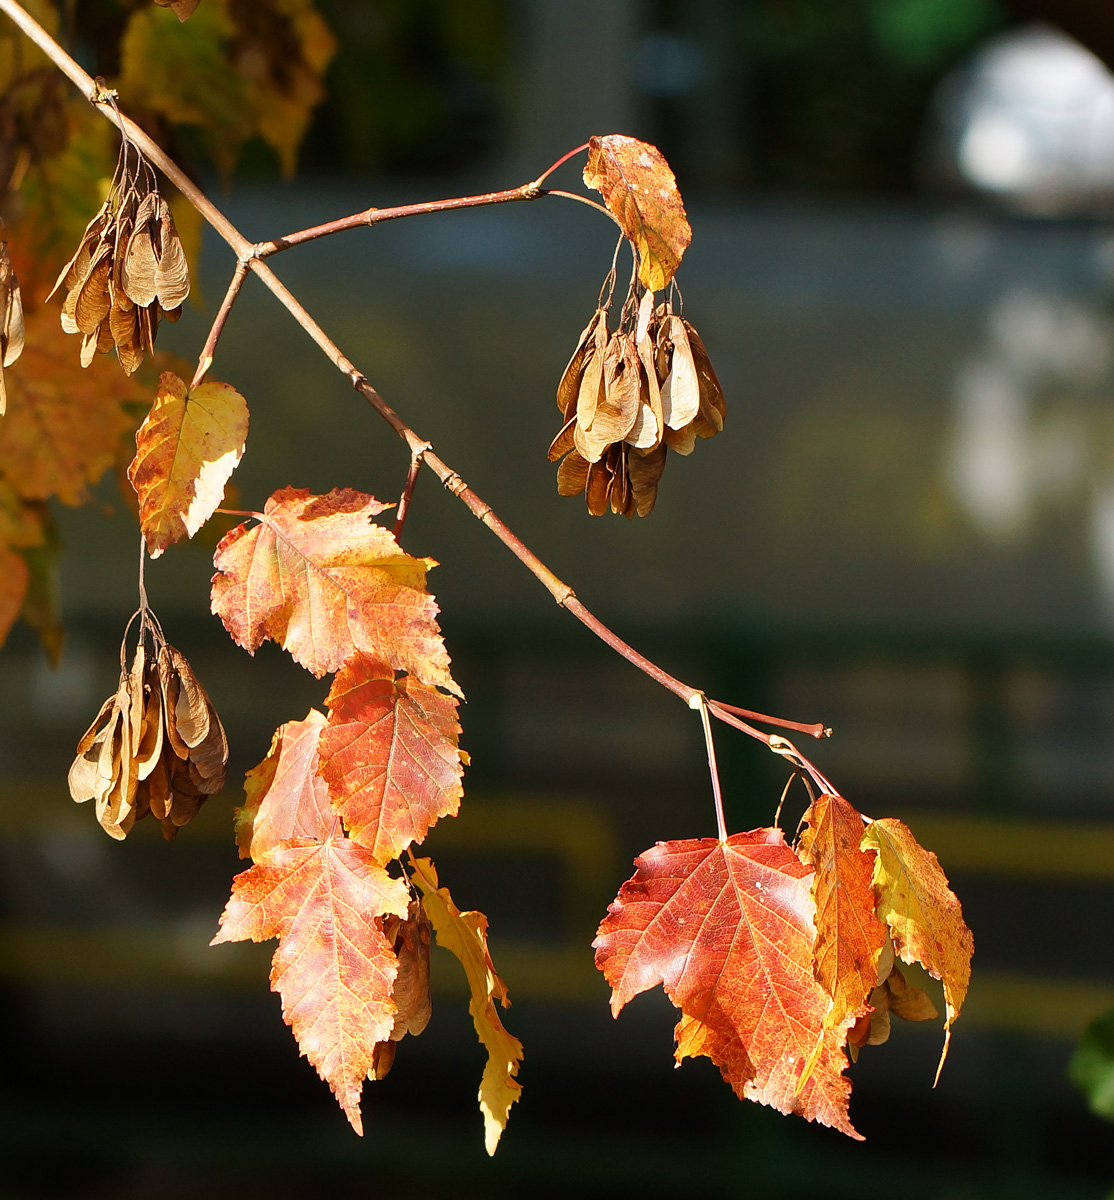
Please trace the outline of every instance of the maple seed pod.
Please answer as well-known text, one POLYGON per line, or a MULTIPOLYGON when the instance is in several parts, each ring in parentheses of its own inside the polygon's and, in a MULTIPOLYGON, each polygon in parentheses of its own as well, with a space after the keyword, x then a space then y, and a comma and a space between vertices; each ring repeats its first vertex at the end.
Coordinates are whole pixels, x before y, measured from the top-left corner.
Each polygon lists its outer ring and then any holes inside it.
POLYGON ((6 242, 0 240, 0 417, 6 412, 6 389, 2 369, 11 366, 20 356, 24 346, 24 319, 20 287, 14 271, 6 242))
POLYGON ((222 789, 227 776, 228 746, 223 727, 209 698, 182 654, 164 641, 155 623, 148 628, 157 648, 150 656, 141 638, 129 671, 122 670, 116 694, 105 701, 91 726, 80 739, 68 779, 71 796, 78 803, 95 800, 98 821, 110 836, 123 840, 136 821, 151 813, 159 821, 168 840, 195 816, 206 797, 222 789))
POLYGON ((158 191, 154 173, 135 147, 128 144, 124 146, 107 199, 86 228, 77 250, 60 274, 50 295, 63 286, 66 290, 61 317, 64 332, 83 334, 80 363, 87 367, 95 355, 115 350, 126 375, 137 370, 146 354, 152 353, 160 315, 176 321, 190 287, 186 258, 168 204, 158 191))
POLYGON ((722 430, 725 412, 723 393, 699 333, 683 316, 674 313, 668 299, 655 307, 653 292, 646 288, 636 306, 633 291, 624 304, 620 330, 608 333, 606 307, 600 306, 582 333, 557 389, 557 405, 565 421, 548 449, 549 461, 559 461, 557 482, 559 495, 584 495, 590 515, 611 512, 631 518, 650 514, 669 448, 684 456, 692 452, 697 438, 709 438, 722 430))
POLYGON ((408 1034, 418 1036, 426 1027, 431 1015, 430 986, 430 963, 432 927, 421 900, 412 898, 406 918, 390 916, 383 919, 384 933, 398 961, 398 969, 391 998, 396 1007, 396 1013, 388 1041, 376 1044, 371 1076, 378 1081, 389 1073, 395 1059, 395 1045, 408 1034))

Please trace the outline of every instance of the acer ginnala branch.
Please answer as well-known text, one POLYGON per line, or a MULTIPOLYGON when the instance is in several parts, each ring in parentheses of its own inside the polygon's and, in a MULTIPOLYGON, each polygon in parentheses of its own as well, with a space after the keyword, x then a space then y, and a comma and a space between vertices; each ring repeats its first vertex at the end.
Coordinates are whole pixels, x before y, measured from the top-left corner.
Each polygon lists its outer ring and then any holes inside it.
MULTIPOLYGON (((899 820, 863 817, 791 741, 761 725, 819 737, 829 730, 719 702, 663 671, 600 622, 374 389, 263 261, 288 247, 392 219, 558 195, 593 204, 618 224, 621 242, 555 394, 561 419, 549 451, 560 495, 583 495, 590 515, 649 516, 671 451, 683 457, 724 429, 726 403, 706 346, 685 314, 673 279, 692 235, 672 171, 656 147, 623 135, 595 136, 528 184, 502 192, 367 211, 256 245, 247 241, 126 113, 130 96, 97 83, 13 0, 0 7, 120 134, 116 177, 54 282, 65 294, 59 319, 41 286, 22 293, 15 268, 38 280, 50 265, 19 251, 31 209, 12 225, 0 263, 0 348, 8 410, 0 425, 0 562, 18 589, 21 547, 35 545, 48 496, 73 500, 108 467, 103 440, 72 447, 73 463, 46 470, 32 429, 81 425, 65 405, 88 407, 116 435, 127 422, 120 401, 154 393, 127 475, 137 499, 143 554, 154 559, 207 524, 245 450, 250 415, 243 395, 209 374, 246 275, 256 275, 408 446, 410 465, 393 529, 390 504, 343 485, 323 495, 284 486, 217 545, 210 608, 249 654, 271 639, 316 677, 333 676, 324 707, 280 725, 264 760, 248 772, 233 824, 239 853, 252 864, 235 878, 214 942, 278 939, 270 978, 296 1040, 359 1133, 362 1087, 391 1070, 400 1043, 428 1025, 431 939, 460 959, 470 986, 469 1010, 488 1060, 478 1089, 488 1151, 493 1153, 519 1091, 523 1046, 501 1023, 508 995, 489 954, 486 917, 458 907, 419 847, 436 821, 458 814, 468 756, 460 745, 460 699, 426 579, 435 562, 403 548, 404 519, 423 465, 494 532, 567 610, 629 661, 700 712, 706 737, 717 836, 659 843, 643 853, 601 922, 594 948, 617 1014, 637 994, 660 984, 679 1012, 674 1057, 709 1056, 738 1095, 858 1135, 850 1120, 848 1059, 888 1038, 891 1018, 933 1020, 936 1006, 896 965, 918 963, 944 984, 943 1062, 967 989, 973 941, 939 864, 899 820), (785 759, 810 801, 792 842, 778 825, 732 834, 724 822, 710 716, 743 732, 785 759), (231 281, 188 385, 171 370, 145 385, 161 316, 172 320, 189 290, 188 260, 176 226, 194 211, 211 224, 237 256, 231 281), (562 162, 586 150, 582 181, 602 199, 541 187, 562 162), (87 382, 63 398, 40 382, 52 369, 87 382), (619 251, 631 247, 630 282, 619 287, 619 251), (104 375, 111 354, 125 374, 104 375), (178 193, 161 194, 159 172, 178 193)), ((173 840, 227 777, 228 741, 210 697, 147 605, 140 569, 140 607, 121 648, 119 683, 79 742, 69 778, 74 801, 91 802, 103 830, 119 840, 150 813, 173 840)), ((168 40, 198 0, 158 0, 169 11, 139 10, 134 22, 163 21, 168 40)), ((0 598, 0 637, 19 612, 11 581, 0 598)), ((323 61, 320 31, 303 46, 306 63, 323 61)))

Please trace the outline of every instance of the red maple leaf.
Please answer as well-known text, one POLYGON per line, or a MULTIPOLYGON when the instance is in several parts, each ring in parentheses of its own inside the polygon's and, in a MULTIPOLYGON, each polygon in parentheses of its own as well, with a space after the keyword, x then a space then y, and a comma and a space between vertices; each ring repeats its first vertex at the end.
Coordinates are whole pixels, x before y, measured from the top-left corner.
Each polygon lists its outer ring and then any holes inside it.
POLYGON ((739 1096, 751 1098, 786 1113, 795 1112, 859 1138, 846 1113, 851 1084, 841 1075, 846 1066, 841 1033, 822 1027, 830 999, 813 976, 814 905, 809 894, 811 869, 797 859, 779 829, 761 829, 727 838, 660 842, 636 860, 636 874, 622 886, 598 932, 596 962, 613 988, 612 1009, 615 1016, 633 996, 659 983, 683 1014, 676 1031, 678 1059, 699 1054, 710 1056, 739 1096), (804 1067, 815 1055, 815 1065, 803 1085, 799 1082, 804 1067))

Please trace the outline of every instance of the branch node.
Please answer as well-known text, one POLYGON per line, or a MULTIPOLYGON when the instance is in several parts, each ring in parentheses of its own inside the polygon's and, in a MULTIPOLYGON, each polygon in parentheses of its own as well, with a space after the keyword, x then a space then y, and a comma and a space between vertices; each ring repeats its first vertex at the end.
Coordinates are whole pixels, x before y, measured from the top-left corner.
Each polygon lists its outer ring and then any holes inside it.
POLYGON ((560 594, 555 593, 555 598, 558 605, 562 607, 566 606, 570 600, 576 600, 576 594, 572 587, 564 584, 560 594))
POLYGON ((204 354, 199 361, 198 365, 190 385, 190 391, 201 383, 211 367, 215 358, 210 354, 204 354))
POLYGON ((459 496, 467 487, 465 481, 455 472, 451 472, 443 481, 443 485, 449 492, 455 496, 459 496))
POLYGON ((115 89, 108 87, 103 77, 97 76, 94 80, 94 86, 88 98, 92 104, 106 104, 112 107, 118 98, 118 93, 115 89))
POLYGON ((786 739, 775 734, 769 736, 767 744, 771 751, 786 759, 795 766, 803 770, 807 770, 807 762, 792 743, 786 739))
POLYGON ((702 711, 706 702, 704 693, 698 690, 689 697, 687 703, 689 708, 695 711, 702 711))

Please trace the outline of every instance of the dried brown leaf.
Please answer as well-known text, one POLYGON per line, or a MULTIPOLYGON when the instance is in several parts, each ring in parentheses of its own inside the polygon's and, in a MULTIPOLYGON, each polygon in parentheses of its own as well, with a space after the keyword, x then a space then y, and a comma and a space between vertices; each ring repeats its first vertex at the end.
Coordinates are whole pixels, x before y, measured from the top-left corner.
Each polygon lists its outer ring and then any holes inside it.
POLYGON ((656 499, 658 484, 664 468, 667 454, 667 446, 662 444, 647 454, 632 452, 627 455, 627 467, 631 483, 632 494, 638 515, 642 517, 647 516, 654 506, 656 499))
POLYGON ((639 258, 639 278, 644 287, 656 292, 666 288, 691 240, 691 232, 674 176, 661 152, 654 146, 627 136, 613 134, 591 137, 583 178, 587 186, 600 192, 607 207, 617 219, 624 233, 637 249, 639 258))
POLYGON ((601 325, 606 330, 607 311, 601 308, 597 310, 581 334, 576 348, 563 374, 557 389, 557 406, 563 417, 567 418, 576 402, 579 390, 581 374, 588 359, 595 352, 596 334, 601 325))
POLYGON ((671 347, 669 372, 660 388, 664 421, 667 427, 674 430, 681 430, 695 418, 700 408, 700 386, 695 363, 684 322, 677 316, 668 314, 662 322, 658 335, 658 344, 671 347))
POLYGON ((384 922, 384 930, 398 960, 398 970, 392 995, 397 1010, 389 1040, 396 1043, 408 1034, 418 1036, 425 1030, 431 1015, 430 982, 430 959, 432 926, 420 899, 411 899, 406 918, 389 917, 384 922))

